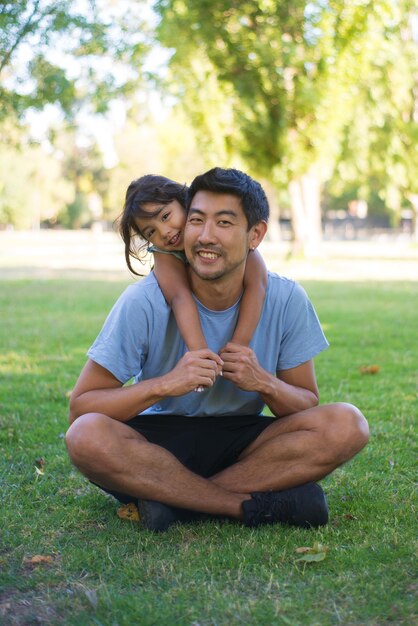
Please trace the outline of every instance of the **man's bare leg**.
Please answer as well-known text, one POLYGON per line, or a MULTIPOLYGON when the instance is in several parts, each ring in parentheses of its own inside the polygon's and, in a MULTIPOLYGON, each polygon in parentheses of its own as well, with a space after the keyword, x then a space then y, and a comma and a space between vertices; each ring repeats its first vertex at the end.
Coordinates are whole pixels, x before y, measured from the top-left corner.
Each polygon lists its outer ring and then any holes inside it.
POLYGON ((351 405, 340 403, 320 406, 279 419, 265 429, 259 436, 241 455, 239 461, 211 478, 214 483, 228 490, 249 492, 286 489, 314 481, 320 480, 357 454, 366 445, 368 438, 368 428, 366 420, 357 408, 351 405))
POLYGON ((91 413, 78 418, 68 430, 66 438, 67 447, 72 461, 87 478, 107 489, 131 495, 137 499, 155 500, 169 505, 207 513, 218 514, 242 519, 242 502, 250 497, 247 493, 232 492, 210 481, 195 474, 183 466, 170 452, 159 446, 151 443, 131 428, 102 414, 91 413))
POLYGON ((74 464, 90 479, 108 489, 129 494, 138 498, 155 500, 174 506, 209 513, 242 518, 242 502, 249 499, 252 491, 281 490, 322 478, 358 452, 367 443, 367 423, 359 411, 350 405, 339 404, 318 407, 281 419, 268 427, 243 453, 239 462, 208 480, 198 476, 186 468, 170 453, 159 446, 150 443, 126 425, 101 414, 88 414, 77 419, 67 432, 67 446, 74 464))
POLYGON ((291 490, 257 495, 230 491, 189 471, 169 452, 160 446, 150 443, 128 426, 102 414, 90 413, 77 419, 67 432, 67 446, 73 462, 88 478, 107 489, 132 495, 138 499, 138 507, 144 527, 154 531, 163 531, 176 522, 189 521, 194 518, 190 511, 195 511, 240 519, 248 526, 277 522, 307 527, 315 527, 327 523, 328 513, 325 497, 321 489, 314 483, 299 487, 290 495, 291 490))

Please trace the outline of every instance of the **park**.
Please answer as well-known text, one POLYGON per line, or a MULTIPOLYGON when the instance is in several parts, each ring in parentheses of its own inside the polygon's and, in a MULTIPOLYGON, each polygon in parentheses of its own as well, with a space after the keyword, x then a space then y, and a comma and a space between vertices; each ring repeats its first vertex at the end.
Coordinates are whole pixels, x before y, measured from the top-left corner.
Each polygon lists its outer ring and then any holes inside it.
MULTIPOLYGON (((98 2, 97 13, 73 0, 5 3, 0 11, 0 84, 3 107, 0 116, 0 354, 0 623, 6 625, 139 626, 409 626, 418 623, 416 549, 416 427, 418 411, 418 284, 417 29, 410 2, 343 3, 224 2, 98 2), (115 225, 130 180, 151 171, 185 182, 214 165, 244 169, 265 186, 271 207, 270 233, 259 248, 269 270, 300 282, 314 305, 331 348, 314 358, 321 403, 344 401, 360 407, 370 424, 370 442, 357 456, 321 481, 330 509, 329 524, 314 530, 276 524, 253 529, 221 519, 175 525, 159 535, 143 528, 136 507, 125 507, 96 488, 71 464, 65 445, 69 398, 89 349, 114 303, 127 286, 144 279, 127 271, 122 242, 115 225), (108 70, 114 65, 125 69, 112 79, 108 70), (157 49, 159 61, 151 63, 148 55, 157 49), (61 56, 50 53, 62 45, 61 56)), ((145 276, 153 269, 151 253, 137 266, 145 276)))

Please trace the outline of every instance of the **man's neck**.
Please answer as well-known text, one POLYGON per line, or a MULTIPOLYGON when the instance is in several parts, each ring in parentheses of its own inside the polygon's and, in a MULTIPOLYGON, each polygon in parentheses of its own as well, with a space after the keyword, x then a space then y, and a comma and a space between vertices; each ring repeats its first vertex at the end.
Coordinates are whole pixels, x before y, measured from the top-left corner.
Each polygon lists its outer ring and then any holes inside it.
POLYGON ((235 304, 240 297, 243 291, 243 281, 244 271, 240 277, 234 273, 230 276, 225 276, 219 279, 211 280, 204 280, 200 278, 189 268, 189 278, 192 291, 196 298, 206 307, 211 310, 217 311, 226 310, 235 304))

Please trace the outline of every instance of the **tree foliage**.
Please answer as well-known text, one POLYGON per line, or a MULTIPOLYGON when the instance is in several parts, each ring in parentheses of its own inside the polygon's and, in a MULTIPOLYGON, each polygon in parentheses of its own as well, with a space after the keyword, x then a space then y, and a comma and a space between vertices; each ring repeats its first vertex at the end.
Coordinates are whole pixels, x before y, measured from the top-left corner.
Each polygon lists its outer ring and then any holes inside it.
POLYGON ((18 229, 37 229, 43 224, 51 226, 58 225, 71 228, 80 228, 102 218, 102 199, 107 193, 109 172, 103 167, 103 160, 96 143, 91 139, 89 143, 79 144, 75 128, 69 125, 60 129, 56 134, 54 146, 48 143, 40 144, 30 140, 25 130, 21 127, 12 126, 10 122, 2 127, 3 133, 8 135, 9 140, 0 142, 0 224, 11 226, 18 229), (14 145, 10 140, 10 136, 15 137, 14 145))
POLYGON ((55 155, 49 154, 38 145, 34 144, 28 144, 23 147, 23 142, 17 147, 3 142, 0 147, 0 224, 7 224, 19 229, 26 229, 39 228, 40 222, 56 217, 58 211, 72 201, 75 191, 74 184, 64 177, 62 160, 58 159, 55 155))
POLYGON ((358 196, 367 200, 374 195, 378 195, 397 220, 401 207, 410 204, 412 196, 418 193, 418 152, 416 148, 418 140, 418 51, 417 40, 413 32, 414 19, 411 5, 405 1, 392 6, 392 13, 386 16, 384 37, 379 36, 378 28, 370 28, 370 40, 365 52, 367 56, 365 64, 369 71, 360 74, 355 101, 349 118, 344 128, 340 151, 330 188, 335 192, 353 185, 358 189, 358 196))
POLYGON ((349 4, 344 0, 313 1, 255 0, 234 1, 216 0, 157 0, 156 7, 161 16, 159 35, 162 43, 173 50, 171 78, 196 120, 208 77, 205 65, 214 68, 230 121, 230 131, 222 135, 230 150, 238 150, 254 173, 271 178, 279 185, 289 185, 296 238, 306 241, 319 230, 319 196, 322 183, 331 178, 337 164, 361 171, 363 176, 392 167, 407 167, 407 155, 416 129, 417 49, 410 35, 413 6, 411 0, 357 0, 349 4), (200 74, 195 59, 200 57, 204 59, 200 74), (361 160, 361 168, 355 165, 357 159, 361 160), (368 132, 362 133, 362 124, 368 132))
POLYGON ((0 179, 0 222, 22 228, 38 227, 43 220, 77 228, 92 221, 100 211, 97 207, 105 193, 105 170, 102 156, 98 151, 89 128, 83 135, 89 134, 82 147, 76 136, 81 120, 106 113, 112 100, 128 99, 137 91, 143 80, 143 61, 148 50, 148 26, 142 10, 145 4, 142 0, 90 0, 0 0, 0 132, 3 144, 0 154, 2 165, 0 179), (40 141, 46 145, 36 145, 32 139, 35 129, 27 124, 28 112, 43 112, 48 134, 40 141))
POLYGON ((117 4, 107 0, 95 2, 75 0, 22 0, 18 2, 2 0, 0 4, 0 94, 2 105, 0 117, 15 114, 19 117, 29 108, 42 109, 49 103, 58 104, 67 116, 73 115, 76 110, 88 103, 94 112, 104 112, 113 98, 131 93, 137 87, 142 60, 146 50, 144 22, 141 18, 140 1, 134 3, 124 0, 117 4))

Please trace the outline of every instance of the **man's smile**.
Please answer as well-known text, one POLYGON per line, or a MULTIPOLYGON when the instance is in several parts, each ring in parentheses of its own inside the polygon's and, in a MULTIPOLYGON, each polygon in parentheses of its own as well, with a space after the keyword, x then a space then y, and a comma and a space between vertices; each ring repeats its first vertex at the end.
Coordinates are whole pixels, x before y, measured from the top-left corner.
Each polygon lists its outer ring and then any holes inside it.
POLYGON ((195 252, 198 257, 202 259, 211 261, 216 260, 222 256, 221 253, 216 251, 204 249, 195 249, 195 252))

